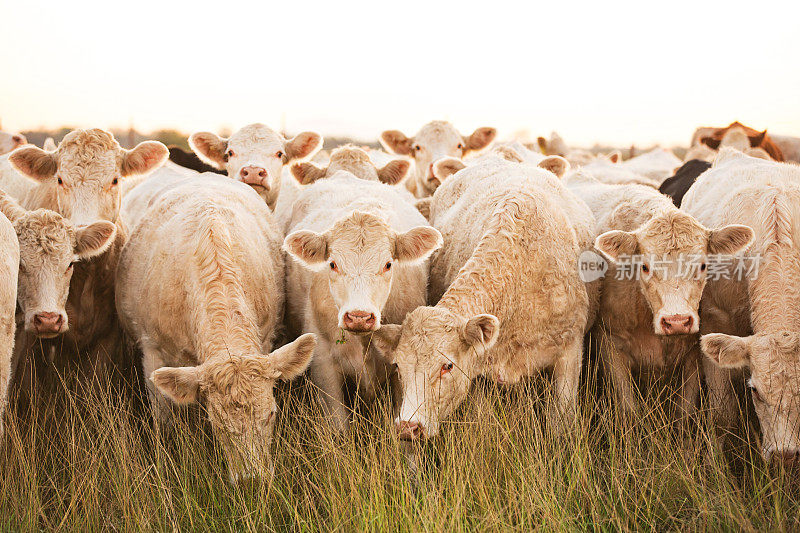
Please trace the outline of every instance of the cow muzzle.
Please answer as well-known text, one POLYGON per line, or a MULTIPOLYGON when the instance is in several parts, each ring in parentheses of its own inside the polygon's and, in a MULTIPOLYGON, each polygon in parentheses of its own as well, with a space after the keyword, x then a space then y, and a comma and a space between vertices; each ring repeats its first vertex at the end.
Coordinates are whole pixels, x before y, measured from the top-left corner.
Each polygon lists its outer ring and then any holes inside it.
POLYGON ((662 316, 659 323, 661 334, 665 335, 688 334, 693 333, 697 331, 696 324, 694 319, 691 315, 675 314, 677 315, 662 316))
POLYGON ((42 312, 34 314, 32 321, 32 330, 38 336, 44 338, 52 338, 66 331, 66 318, 63 313, 51 312, 42 312))
POLYGON ((344 329, 353 333, 367 333, 377 330, 378 322, 376 315, 372 312, 360 311, 349 311, 344 313, 342 320, 344 329))
POLYGON ((419 422, 415 421, 398 420, 395 424, 398 436, 401 440, 414 441, 424 439, 425 435, 424 427, 419 422))
POLYGON ((240 180, 244 183, 250 185, 257 185, 265 188, 266 190, 270 190, 270 185, 267 171, 263 167, 253 166, 245 166, 240 169, 239 174, 240 180))

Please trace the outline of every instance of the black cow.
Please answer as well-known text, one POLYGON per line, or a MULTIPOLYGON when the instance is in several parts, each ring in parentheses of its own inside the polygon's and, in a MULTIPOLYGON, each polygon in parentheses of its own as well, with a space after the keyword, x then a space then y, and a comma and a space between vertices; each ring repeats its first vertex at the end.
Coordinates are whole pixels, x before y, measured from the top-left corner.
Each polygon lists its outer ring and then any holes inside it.
POLYGON ((683 197, 695 181, 700 175, 711 167, 711 163, 702 160, 694 159, 687 162, 676 171, 675 175, 665 180, 659 188, 660 192, 670 197, 676 206, 680 207, 683 197))
POLYGON ((195 153, 186 151, 176 146, 169 146, 169 160, 178 165, 190 169, 200 172, 212 172, 220 174, 227 174, 225 170, 220 170, 203 162, 195 153))

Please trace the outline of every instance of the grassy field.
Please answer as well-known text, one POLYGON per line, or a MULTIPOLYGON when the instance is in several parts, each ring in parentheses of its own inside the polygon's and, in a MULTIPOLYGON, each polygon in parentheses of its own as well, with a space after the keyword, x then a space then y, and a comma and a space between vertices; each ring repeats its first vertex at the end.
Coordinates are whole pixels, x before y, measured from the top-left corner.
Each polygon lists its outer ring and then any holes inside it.
POLYGON ((510 393, 478 382, 462 410, 435 440, 411 449, 395 438, 388 414, 388 399, 358 410, 351 433, 339 438, 327 430, 307 383, 301 380, 279 392, 281 407, 274 445, 275 473, 273 480, 236 486, 229 485, 225 466, 200 410, 179 414, 174 437, 155 440, 147 415, 124 395, 110 392, 61 392, 24 415, 12 404, 6 417, 6 432, 0 457, 3 480, 0 490, 0 530, 102 530, 343 530, 347 531, 558 530, 797 530, 800 525, 799 501, 783 473, 768 473, 754 447, 746 448, 741 471, 735 475, 716 451, 705 414, 690 428, 691 440, 669 422, 669 396, 632 423, 613 413, 604 397, 585 385, 582 416, 573 431, 558 437, 543 423, 542 406, 550 393, 543 379, 510 393))

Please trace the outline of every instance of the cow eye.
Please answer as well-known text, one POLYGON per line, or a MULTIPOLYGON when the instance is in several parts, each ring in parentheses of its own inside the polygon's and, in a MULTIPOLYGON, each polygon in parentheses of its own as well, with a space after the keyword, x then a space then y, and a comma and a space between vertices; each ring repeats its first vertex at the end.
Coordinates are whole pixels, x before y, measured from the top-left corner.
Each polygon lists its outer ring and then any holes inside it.
POLYGON ((392 262, 390 261, 384 265, 384 272, 391 270, 392 266, 392 262))
POLYGON ((648 265, 646 264, 642 264, 641 267, 642 272, 646 274, 649 273, 650 270, 648 265))
POLYGON ((421 150, 421 146, 420 145, 416 145, 412 148, 416 151, 419 152, 421 150))
POLYGON ((706 263, 702 263, 700 267, 701 272, 705 272, 707 267, 706 263))
POLYGON ((227 151, 226 154, 229 158, 232 157, 234 157, 235 154, 233 150, 231 149, 227 151))
POLYGON ((338 268, 336 263, 334 262, 336 261, 331 261, 329 264, 331 270, 336 271, 337 271, 338 268))
POLYGON ((58 177, 57 182, 59 185, 63 185, 63 181, 61 177, 58 177))
POLYGON ((73 262, 71 262, 68 267, 66 271, 68 272, 73 269, 75 263, 73 262))
POLYGON ((278 151, 277 153, 276 151, 275 157, 280 158, 282 158, 284 155, 282 151, 278 151))
POLYGON ((441 366, 440 376, 443 376, 447 374, 453 370, 454 364, 451 362, 446 363, 441 366))
POLYGON ((763 400, 758 390, 753 384, 748 382, 748 387, 750 390, 754 401, 759 403, 763 402, 763 400))
POLYGON ((458 149, 463 150, 464 147, 462 143, 459 143, 457 147, 458 149))
POLYGON ((117 186, 119 182, 119 180, 116 176, 112 181, 112 185, 117 186))

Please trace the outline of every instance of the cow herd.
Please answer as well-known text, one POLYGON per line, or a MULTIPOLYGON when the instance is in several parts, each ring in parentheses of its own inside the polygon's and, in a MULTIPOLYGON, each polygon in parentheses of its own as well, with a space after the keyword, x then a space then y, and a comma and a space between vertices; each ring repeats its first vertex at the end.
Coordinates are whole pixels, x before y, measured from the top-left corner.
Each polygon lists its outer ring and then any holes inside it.
POLYGON ((0 135, 0 232, 0 404, 4 407, 11 388, 38 388, 37 374, 21 371, 30 357, 58 365, 68 360, 79 376, 144 375, 156 429, 170 432, 173 404, 203 403, 233 480, 268 474, 277 407, 274 384, 308 373, 328 423, 337 432, 347 432, 351 422, 345 392, 351 386, 367 401, 390 388, 398 437, 412 441, 432 437, 466 399, 474 379, 481 376, 501 386, 512 386, 544 370, 552 375, 554 396, 546 407, 547 425, 561 434, 576 420, 587 333, 600 342, 599 362, 611 379, 616 404, 634 418, 643 408, 634 383, 641 372, 679 376, 679 417, 697 412, 702 386, 720 430, 737 425, 737 394, 751 399, 760 422, 764 457, 795 464, 800 450, 800 139, 772 136, 737 123, 723 128, 698 128, 684 161, 659 148, 623 161, 620 153, 598 154, 571 148, 556 134, 535 144, 496 140, 496 129, 484 127, 464 136, 447 122, 433 121, 410 137, 395 129, 379 137, 385 151, 348 145, 321 152, 322 136, 305 131, 289 139, 261 123, 246 126, 227 138, 203 131, 189 136, 190 154, 149 140, 127 151, 108 132, 98 129, 72 131, 56 146, 40 149, 20 135, 0 135))

